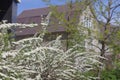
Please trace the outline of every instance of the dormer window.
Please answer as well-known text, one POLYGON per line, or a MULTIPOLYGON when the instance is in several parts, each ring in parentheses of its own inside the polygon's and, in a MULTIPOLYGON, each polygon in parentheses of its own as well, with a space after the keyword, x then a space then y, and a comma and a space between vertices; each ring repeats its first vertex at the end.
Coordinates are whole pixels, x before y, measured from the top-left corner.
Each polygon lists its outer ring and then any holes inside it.
POLYGON ((47 15, 41 15, 41 23, 44 23, 47 15))
POLYGON ((41 24, 47 26, 49 25, 51 13, 50 11, 47 15, 41 15, 41 24))
POLYGON ((41 15, 41 19, 44 21, 47 15, 41 15))

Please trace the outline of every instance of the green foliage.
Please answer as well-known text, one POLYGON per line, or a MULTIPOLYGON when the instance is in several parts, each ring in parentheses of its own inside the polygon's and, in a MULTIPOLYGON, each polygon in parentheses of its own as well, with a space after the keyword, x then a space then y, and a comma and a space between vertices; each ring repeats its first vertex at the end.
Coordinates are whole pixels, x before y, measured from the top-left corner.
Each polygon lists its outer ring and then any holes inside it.
POLYGON ((120 68, 116 68, 118 69, 106 70, 105 69, 102 73, 101 78, 103 80, 120 80, 120 68))
POLYGON ((114 72, 115 71, 104 71, 102 75, 102 80, 117 80, 115 75, 114 72))

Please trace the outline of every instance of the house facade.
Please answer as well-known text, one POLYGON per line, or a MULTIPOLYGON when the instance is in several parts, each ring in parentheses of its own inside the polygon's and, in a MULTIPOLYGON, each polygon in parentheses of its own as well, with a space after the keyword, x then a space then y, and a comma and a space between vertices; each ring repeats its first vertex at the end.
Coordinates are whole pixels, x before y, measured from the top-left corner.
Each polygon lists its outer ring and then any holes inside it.
MULTIPOLYGON (((58 18, 53 17, 55 16, 49 13, 53 13, 51 8, 50 7, 46 7, 44 8, 40 8, 28 10, 23 11, 17 18, 17 22, 20 23, 26 24, 35 23, 40 24, 36 27, 30 28, 25 28, 23 29, 17 28, 15 32, 16 36, 16 40, 18 40, 26 38, 31 37, 37 32, 42 32, 42 27, 44 24, 48 24, 46 25, 46 29, 48 33, 48 35, 47 33, 44 37, 45 42, 47 42, 51 40, 54 40, 58 35, 62 35, 62 39, 67 50, 67 48, 68 42, 67 42, 69 34, 70 33, 66 30, 69 30, 65 27, 66 26, 62 24, 65 23, 56 19, 58 18)), ((85 7, 77 6, 77 8, 80 8, 80 10, 76 11, 76 5, 73 5, 73 6, 72 10, 69 10, 69 6, 67 5, 61 5, 63 6, 58 6, 56 7, 56 11, 61 14, 65 14, 64 16, 65 21, 71 21, 69 20, 74 18, 72 17, 74 17, 76 18, 75 25, 76 23, 79 30, 79 26, 82 26, 86 28, 86 31, 84 31, 85 34, 89 34, 87 30, 87 29, 91 29, 92 31, 96 31, 98 30, 96 26, 95 27, 96 22, 95 21, 92 17, 92 12, 91 14, 90 8, 89 6, 85 7), (79 13, 77 15, 76 14, 75 12, 79 13), (73 15, 76 15, 76 16, 75 16, 73 15)), ((87 50, 90 50, 94 48, 95 47, 91 47, 89 43, 91 40, 87 39, 85 41, 85 46, 87 50)), ((94 40, 93 39, 96 36, 94 33, 90 35, 94 36, 93 37, 92 39, 94 44, 98 45, 98 41, 94 40)), ((98 51, 97 48, 96 51, 98 51)))
MULTIPOLYGON (((42 26, 41 24, 45 22, 46 19, 50 12, 51 13, 53 11, 50 7, 46 7, 44 8, 40 8, 28 10, 23 11, 17 18, 17 23, 28 24, 35 23, 39 25, 39 26, 32 28, 20 29, 16 29, 16 37, 19 36, 21 36, 32 35, 41 30, 42 30, 41 26, 42 26), (33 31, 30 31, 31 30, 33 31)), ((92 26, 93 19, 89 18, 93 15, 90 12, 90 11, 89 7, 82 8, 83 10, 83 12, 80 11, 79 13, 81 14, 75 17, 78 17, 76 19, 76 23, 77 25, 81 25, 81 21, 82 23, 82 25, 88 28, 94 28, 92 26)), ((49 20, 47 19, 48 20, 47 31, 51 33, 58 32, 65 32, 67 31, 65 27, 65 26, 62 25, 62 22, 57 20, 57 18, 55 18, 52 16, 50 16, 49 20)), ((71 17, 74 17, 74 15, 77 15, 74 13, 75 9, 71 10, 71 12, 70 12, 69 7, 68 5, 63 5, 61 6, 57 6, 56 9, 57 7, 57 12, 61 14, 63 13, 65 18, 63 18, 67 21, 71 21, 69 20, 73 18, 71 17), (69 11, 70 13, 69 15, 69 11)), ((74 8, 77 6, 73 5, 73 9, 74 8)), ((78 8, 81 8, 81 6, 79 7, 78 5, 78 8)))

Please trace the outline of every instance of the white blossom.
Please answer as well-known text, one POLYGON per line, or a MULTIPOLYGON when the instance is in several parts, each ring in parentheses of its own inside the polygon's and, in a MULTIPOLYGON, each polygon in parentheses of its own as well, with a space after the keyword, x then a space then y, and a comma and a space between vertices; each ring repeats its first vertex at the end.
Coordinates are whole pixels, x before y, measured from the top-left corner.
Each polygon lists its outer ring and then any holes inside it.
MULTIPOLYGON (((101 66, 104 65, 100 62, 99 61, 100 56, 94 52, 79 52, 81 51, 74 49, 77 47, 83 47, 79 45, 78 44, 67 50, 66 51, 61 48, 62 47, 61 40, 60 41, 61 36, 59 36, 55 39, 57 40, 52 41, 45 45, 42 45, 43 41, 43 36, 46 34, 44 33, 43 32, 42 37, 38 36, 37 38, 36 36, 29 38, 20 40, 15 42, 11 42, 11 45, 15 45, 15 47, 14 49, 10 48, 6 51, 1 51, 1 56, 0 54, 1 59, 0 64, 0 78, 3 80, 9 79, 12 80, 75 80, 76 77, 79 78, 80 80, 83 79, 88 79, 88 80, 92 77, 92 78, 96 78, 94 76, 89 77, 85 77, 84 72, 87 72, 95 68, 94 64, 95 65, 99 67, 96 68, 103 68, 101 66), (79 73, 79 77, 78 75, 76 76, 76 72, 77 73, 79 73), (101 64, 101 65, 100 67, 99 64, 101 64)), ((15 23, 17 24, 4 24, 0 25, 0 29, 12 28, 10 27, 12 26, 24 26, 23 29, 26 25, 22 24, 24 25, 19 24, 15 23)), ((46 30, 42 31, 45 32, 45 31, 46 30)))

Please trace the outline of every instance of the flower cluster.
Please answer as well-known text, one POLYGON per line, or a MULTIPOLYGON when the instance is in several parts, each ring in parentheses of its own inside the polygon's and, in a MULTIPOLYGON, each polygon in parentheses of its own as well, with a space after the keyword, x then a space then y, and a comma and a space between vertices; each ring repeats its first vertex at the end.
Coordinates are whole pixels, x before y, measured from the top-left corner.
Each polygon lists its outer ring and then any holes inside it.
MULTIPOLYGON (((66 51, 61 48, 62 47, 61 40, 61 36, 57 36, 56 40, 48 42, 48 43, 43 45, 43 38, 40 36, 35 36, 30 38, 19 40, 20 41, 11 42, 12 45, 15 45, 15 47, 13 50, 12 48, 6 51, 2 51, 0 57, 1 57, 0 62, 0 78, 3 80, 9 79, 10 80, 78 80, 82 79, 86 80, 89 79, 94 78, 96 77, 89 76, 85 77, 84 73, 94 69, 94 67, 101 68, 101 66, 98 66, 103 64, 99 62, 98 58, 103 58, 98 55, 93 53, 87 52, 81 52, 75 48, 80 46, 78 45, 74 46, 66 51)), ((2 30, 3 29, 2 27, 9 25, 7 24, 3 24, 0 26, 2 30)), ((5 28, 12 26, 14 25, 12 24, 5 28)), ((0 46, 1 48, 1 44, 0 46)))

